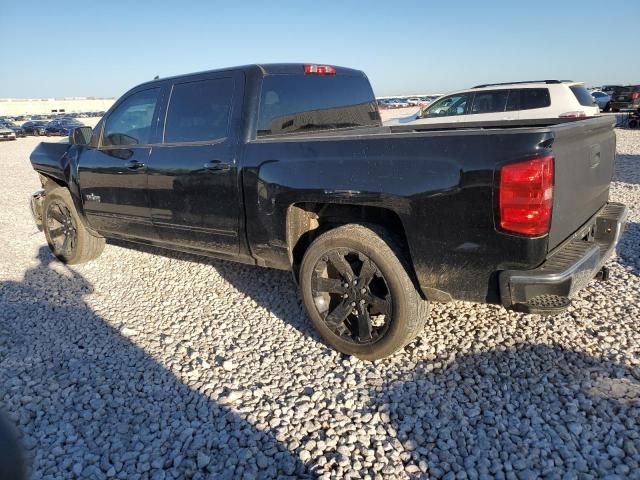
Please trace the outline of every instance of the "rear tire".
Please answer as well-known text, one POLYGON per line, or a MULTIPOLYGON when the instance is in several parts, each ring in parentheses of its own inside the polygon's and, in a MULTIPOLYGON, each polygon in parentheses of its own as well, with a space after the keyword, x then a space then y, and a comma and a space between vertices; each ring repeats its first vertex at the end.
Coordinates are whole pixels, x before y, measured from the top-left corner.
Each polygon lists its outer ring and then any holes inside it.
POLYGON ((47 193, 43 207, 43 228, 48 245, 54 255, 62 262, 68 264, 77 264, 84 263, 98 257, 104 248, 105 238, 93 235, 85 228, 76 210, 69 191, 62 187, 58 187, 47 193))
POLYGON ((319 236, 306 251, 300 268, 300 289, 303 303, 312 322, 325 341, 337 351, 371 361, 389 356, 409 343, 422 329, 428 315, 429 305, 419 294, 410 278, 408 264, 396 242, 386 231, 376 226, 349 224, 329 231, 319 236))
POLYGON ((628 125, 630 129, 633 129, 637 127, 638 125, 638 121, 636 120, 630 120, 628 125))

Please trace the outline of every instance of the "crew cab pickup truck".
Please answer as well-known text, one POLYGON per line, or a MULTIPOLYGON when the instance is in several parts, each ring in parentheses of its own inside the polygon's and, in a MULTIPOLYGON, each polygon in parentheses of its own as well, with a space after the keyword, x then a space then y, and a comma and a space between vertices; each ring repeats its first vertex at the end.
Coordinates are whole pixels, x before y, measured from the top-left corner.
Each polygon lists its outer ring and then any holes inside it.
POLYGON ((595 277, 606 278, 605 261, 612 255, 622 230, 627 207, 607 201, 616 152, 612 118, 530 120, 473 124, 383 127, 368 78, 361 71, 325 65, 278 64, 246 66, 155 80, 133 88, 115 103, 93 130, 85 127, 72 131, 69 143, 41 143, 30 156, 33 167, 39 174, 43 188, 30 197, 35 221, 41 223, 50 249, 63 262, 74 264, 97 258, 108 237, 294 272, 309 318, 327 343, 342 352, 370 360, 388 356, 411 341, 422 330, 431 302, 456 299, 501 304, 510 309, 539 314, 560 313, 568 308, 571 296, 595 277))

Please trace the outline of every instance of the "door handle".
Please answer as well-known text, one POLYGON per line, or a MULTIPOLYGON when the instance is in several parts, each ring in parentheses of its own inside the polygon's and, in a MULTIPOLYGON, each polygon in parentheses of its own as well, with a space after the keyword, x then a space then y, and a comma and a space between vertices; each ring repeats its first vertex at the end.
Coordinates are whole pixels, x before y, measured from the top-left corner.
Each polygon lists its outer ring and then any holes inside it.
POLYGON ((126 167, 131 170, 137 170, 144 167, 145 165, 144 163, 137 161, 133 160, 126 162, 126 167))
POLYGON ((222 172, 227 171, 231 169, 231 165, 229 163, 225 163, 219 160, 214 160, 210 162, 208 162, 203 165, 206 170, 216 172, 222 172))

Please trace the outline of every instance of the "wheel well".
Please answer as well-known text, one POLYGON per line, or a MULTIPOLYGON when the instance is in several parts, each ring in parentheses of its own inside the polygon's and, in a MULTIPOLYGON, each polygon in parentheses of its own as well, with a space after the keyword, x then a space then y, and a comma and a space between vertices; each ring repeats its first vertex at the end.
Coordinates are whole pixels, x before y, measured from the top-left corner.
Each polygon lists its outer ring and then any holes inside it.
MULTIPOLYGON (((406 259, 412 268, 410 253, 404 228, 398 215, 394 212, 385 208, 355 205, 324 203, 299 203, 289 207, 287 214, 287 243, 293 271, 296 278, 303 257, 307 249, 316 237, 331 229, 342 225, 354 223, 365 223, 374 224, 384 227, 396 240, 402 249, 406 259)), ((415 278, 413 270, 410 274, 415 278)))
POLYGON ((41 173, 37 173, 39 174, 41 184, 47 193, 48 192, 58 187, 62 187, 67 188, 66 184, 60 180, 45 175, 41 173))

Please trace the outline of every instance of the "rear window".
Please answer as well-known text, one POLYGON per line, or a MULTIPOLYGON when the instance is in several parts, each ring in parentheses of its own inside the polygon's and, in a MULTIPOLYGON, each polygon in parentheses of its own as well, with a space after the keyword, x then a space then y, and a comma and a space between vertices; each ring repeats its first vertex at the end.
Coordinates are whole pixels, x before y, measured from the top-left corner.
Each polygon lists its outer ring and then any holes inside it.
POLYGON ((164 143, 198 142, 219 139, 227 136, 234 84, 232 78, 218 78, 177 84, 173 86, 166 118, 164 137, 164 143))
POLYGON ((578 101, 582 106, 595 106, 594 100, 592 96, 584 86, 579 86, 571 86, 569 87, 578 101))
POLYGON ((624 87, 622 86, 618 86, 620 87, 615 87, 613 88, 613 92, 616 94, 620 94, 631 93, 633 89, 633 87, 629 86, 624 87))
POLYGON ((321 76, 301 75, 267 75, 263 81, 257 131, 257 137, 273 135, 309 132, 334 129, 377 126, 381 124, 374 95, 367 79, 362 76, 334 75, 321 76))

